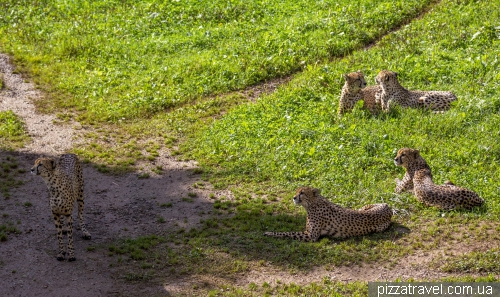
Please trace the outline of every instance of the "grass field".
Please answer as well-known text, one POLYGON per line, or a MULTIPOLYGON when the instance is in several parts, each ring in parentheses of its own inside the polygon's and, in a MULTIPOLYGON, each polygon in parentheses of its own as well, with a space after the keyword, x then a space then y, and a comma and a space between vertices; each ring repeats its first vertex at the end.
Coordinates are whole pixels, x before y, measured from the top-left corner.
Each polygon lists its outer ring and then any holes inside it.
MULTIPOLYGON (((204 177, 217 188, 230 188, 235 198, 214 200, 214 216, 199 229, 173 231, 165 237, 152 236, 121 241, 107 248, 129 271, 127 279, 134 281, 181 275, 218 275, 228 278, 268 264, 292 272, 349 265, 379 265, 390 267, 408 255, 439 250, 444 253, 436 267, 448 272, 481 275, 454 279, 493 281, 500 272, 495 249, 452 257, 455 243, 500 242, 498 220, 500 216, 500 142, 500 52, 500 4, 496 1, 367 1, 356 5, 341 1, 224 2, 202 3, 194 1, 163 3, 155 2, 82 1, 65 5, 54 1, 4 1, 0 6, 10 13, 0 14, 0 44, 48 93, 50 99, 41 105, 45 111, 60 113, 61 121, 72 116, 97 129, 87 136, 90 143, 75 152, 100 165, 132 166, 136 160, 154 159, 161 147, 169 147, 181 158, 195 158, 202 166, 204 177), (299 231, 305 224, 305 211, 294 206, 290 198, 298 185, 317 186, 327 198, 341 205, 357 208, 367 203, 386 202, 399 211, 389 232, 339 241, 327 238, 313 244, 262 237, 264 231, 299 231), (336 114, 343 74, 360 69, 371 83, 380 69, 396 70, 401 84, 410 89, 453 91, 459 99, 450 111, 440 115, 420 110, 399 109, 374 117, 359 108, 341 118, 336 114), (437 184, 448 180, 474 190, 487 202, 476 210, 443 212, 421 206, 411 194, 394 195, 395 179, 405 173, 391 161, 400 147, 418 148, 431 167, 437 184), (250 103, 239 93, 224 93, 290 74, 294 77, 275 92, 250 103), (432 11, 391 33, 386 33, 432 7, 432 11), (362 48, 385 34, 373 47, 362 48)), ((356 282, 345 284, 326 280, 309 286, 250 284, 247 289, 221 283, 225 291, 197 288, 212 296, 332 294, 366 296, 366 283, 356 282)))
POLYGON ((15 55, 17 62, 27 67, 37 82, 49 91, 59 93, 48 105, 58 107, 72 107, 81 111, 80 118, 118 121, 122 118, 132 118, 161 111, 210 94, 217 94, 241 88, 272 78, 287 75, 329 58, 341 56, 374 40, 389 30, 418 15, 432 1, 382 1, 366 0, 358 4, 347 0, 314 2, 306 1, 190 1, 84 1, 65 3, 57 1, 9 1, 0 4, 4 13, 0 20, 0 42, 3 50, 15 55))

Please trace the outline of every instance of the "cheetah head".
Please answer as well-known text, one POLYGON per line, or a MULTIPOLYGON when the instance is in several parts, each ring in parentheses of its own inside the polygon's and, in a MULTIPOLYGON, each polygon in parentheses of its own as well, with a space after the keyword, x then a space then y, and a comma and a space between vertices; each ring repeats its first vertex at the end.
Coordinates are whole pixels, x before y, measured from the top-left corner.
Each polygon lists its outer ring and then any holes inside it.
POLYGON ((43 177, 49 176, 52 173, 56 166, 56 162, 54 159, 50 158, 38 158, 35 162, 34 166, 31 169, 31 173, 35 175, 40 175, 43 177))
POLYGON ((366 87, 366 82, 364 78, 364 75, 359 71, 355 72, 353 72, 348 74, 344 74, 344 78, 346 82, 345 87, 346 85, 350 93, 355 93, 359 91, 361 89, 366 87))
POLYGON ((379 85, 383 87, 384 86, 392 85, 395 84, 399 84, 397 78, 397 73, 395 72, 390 71, 386 70, 381 70, 375 78, 375 82, 379 85))
POLYGON ((418 150, 409 148, 402 148, 400 149, 399 149, 396 156, 394 160, 395 165, 398 166, 402 166, 406 168, 416 160, 419 159, 420 155, 418 150))
POLYGON ((309 187, 300 187, 296 192, 296 194, 293 198, 295 204, 297 205, 301 205, 306 208, 315 200, 320 196, 320 190, 315 188, 309 187))

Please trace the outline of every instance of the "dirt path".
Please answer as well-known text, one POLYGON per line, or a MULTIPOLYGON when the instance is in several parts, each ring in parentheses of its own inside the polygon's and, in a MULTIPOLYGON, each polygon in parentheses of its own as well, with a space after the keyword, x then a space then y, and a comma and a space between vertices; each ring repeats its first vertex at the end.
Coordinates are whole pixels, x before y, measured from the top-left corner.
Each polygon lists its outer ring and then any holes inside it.
MULTIPOLYGON (((11 191, 11 198, 0 200, 1 223, 13 222, 21 234, 9 234, 7 242, 0 242, 0 290, 3 296, 95 296, 128 295, 136 296, 141 292, 154 293, 166 293, 163 287, 152 288, 126 282, 118 278, 110 267, 111 259, 105 255, 87 251, 87 246, 108 243, 120 238, 136 237, 141 235, 158 234, 175 226, 189 228, 197 224, 204 216, 208 216, 213 208, 208 197, 209 193, 228 196, 227 192, 213 191, 209 184, 203 189, 192 188, 194 183, 200 182, 200 177, 194 174, 195 162, 179 162, 163 153, 154 163, 163 167, 164 174, 145 179, 139 179, 136 173, 117 177, 102 174, 90 165, 84 166, 86 210, 85 219, 92 236, 90 241, 81 240, 78 230, 75 239, 77 261, 72 263, 55 261, 57 246, 54 226, 48 206, 46 187, 41 178, 27 174, 35 159, 41 155, 55 155, 66 152, 83 139, 72 127, 80 125, 74 122, 66 125, 53 125, 54 116, 37 113, 33 101, 42 97, 31 83, 25 81, 21 75, 13 73, 14 69, 6 55, 0 54, 0 68, 5 86, 0 92, 0 111, 11 110, 23 119, 32 141, 24 148, 13 154, 16 158, 20 168, 24 168, 27 173, 21 177, 25 185, 11 191), (192 202, 181 201, 190 192, 198 193, 192 202), (159 205, 172 203, 172 207, 164 208, 159 205), (158 222, 160 217, 166 220, 162 223, 158 222), (27 201, 32 206, 24 206, 27 201)), ((0 150, 0 154, 8 154, 0 150)))

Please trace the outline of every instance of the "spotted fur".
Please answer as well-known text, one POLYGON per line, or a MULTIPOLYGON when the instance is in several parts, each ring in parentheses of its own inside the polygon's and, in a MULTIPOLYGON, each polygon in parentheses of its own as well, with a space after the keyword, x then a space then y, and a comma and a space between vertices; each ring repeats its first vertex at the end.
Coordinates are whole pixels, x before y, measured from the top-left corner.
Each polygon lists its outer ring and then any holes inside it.
POLYGON ((354 72, 344 75, 345 83, 342 89, 339 104, 339 108, 338 113, 341 114, 352 111, 356 103, 360 100, 364 100, 364 108, 368 110, 373 114, 377 113, 381 110, 380 105, 376 103, 376 94, 380 89, 378 85, 366 87, 366 82, 362 73, 359 70, 358 72, 354 72))
POLYGON ((306 230, 303 232, 265 232, 265 236, 280 237, 288 237, 294 239, 305 241, 317 241, 320 236, 331 236, 337 238, 342 238, 365 235, 374 232, 381 232, 387 229, 391 222, 391 218, 393 213, 390 207, 386 203, 367 205, 358 210, 344 208, 329 201, 321 195, 319 189, 308 187, 301 187, 297 191, 293 199, 295 204, 301 205, 306 209, 307 215, 306 230))
POLYGON ((440 112, 448 110, 452 102, 458 99, 456 97, 452 92, 446 91, 410 91, 401 86, 397 78, 397 74, 398 73, 386 70, 381 70, 375 79, 376 83, 381 87, 381 91, 377 95, 376 101, 380 102, 383 111, 389 111, 391 104, 397 104, 403 107, 416 108, 424 108, 440 112))
POLYGON ((451 210, 459 207, 469 209, 483 204, 484 200, 471 190, 454 185, 451 181, 447 181, 442 185, 435 185, 432 179, 431 169, 420 155, 419 151, 411 148, 403 148, 399 150, 395 159, 396 166, 402 166, 407 170, 402 182, 396 179, 396 192, 400 192, 404 189, 412 189, 418 201, 426 205, 437 207, 444 210, 451 210))
POLYGON ((421 156, 418 150, 413 149, 409 148, 403 148, 398 151, 396 158, 394 160, 396 166, 402 166, 407 170, 402 180, 400 180, 397 178, 395 179, 396 185, 395 193, 400 193, 404 191, 411 191, 412 193, 414 187, 413 182, 414 175, 417 170, 422 169, 430 169, 427 163, 421 156))
POLYGON ((38 158, 31 170, 31 174, 40 175, 47 185, 49 192, 49 202, 56 228, 59 245, 59 252, 57 256, 57 260, 62 261, 66 253, 63 243, 63 234, 66 230, 68 238, 67 250, 68 254, 68 261, 75 261, 73 238, 73 222, 72 213, 75 202, 78 202, 78 217, 82 233, 84 239, 90 239, 91 235, 87 230, 83 219, 84 203, 83 188, 84 184, 81 164, 75 154, 62 154, 58 159, 52 158, 38 158), (67 228, 63 227, 65 220, 67 224, 67 228))

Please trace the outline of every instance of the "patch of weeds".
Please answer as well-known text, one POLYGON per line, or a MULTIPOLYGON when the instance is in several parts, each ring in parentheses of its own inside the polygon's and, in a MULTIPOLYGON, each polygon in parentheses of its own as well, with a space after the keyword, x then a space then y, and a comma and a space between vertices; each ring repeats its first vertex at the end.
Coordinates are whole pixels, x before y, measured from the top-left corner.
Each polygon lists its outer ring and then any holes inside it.
POLYGON ((26 207, 31 207, 33 204, 30 202, 25 202, 24 205, 26 207))
POLYGON ((473 252, 453 257, 448 258, 445 263, 440 270, 447 272, 470 273, 500 273, 500 248, 495 248, 482 252, 473 252))
POLYGON ((187 195, 192 198, 193 198, 197 197, 197 193, 193 192, 188 192, 188 194, 187 195))
POLYGON ((2 224, 0 226, 0 241, 7 241, 8 237, 7 235, 12 233, 15 234, 21 234, 21 232, 15 227, 13 223, 9 222, 8 223, 2 224))
POLYGON ((166 222, 165 218, 164 218, 160 216, 157 217, 157 222, 160 223, 165 223, 166 222))
POLYGON ((129 255, 130 258, 134 260, 142 260, 146 258, 145 252, 152 248, 160 243, 165 242, 165 238, 154 235, 146 236, 139 237, 135 239, 128 239, 120 241, 119 242, 108 247, 109 255, 129 255))
POLYGON ((163 169, 162 166, 157 166, 151 170, 153 171, 153 172, 159 175, 161 175, 163 173, 163 169))
POLYGON ((171 202, 167 203, 164 203, 160 204, 160 207, 163 208, 171 208, 173 205, 173 203, 171 202))
POLYGON ((15 157, 7 155, 8 156, 0 156, 0 194, 6 199, 10 198, 10 190, 19 186, 23 184, 22 180, 17 179, 18 174, 20 174, 19 170, 14 170, 18 167, 17 160, 15 157))
POLYGON ((146 172, 141 172, 143 173, 140 173, 137 175, 139 179, 146 179, 150 177, 150 174, 146 172))
POLYGON ((25 143, 29 140, 29 136, 27 134, 25 130, 25 124, 15 113, 10 110, 6 111, 0 111, 0 148, 4 150, 12 150, 17 149, 23 147, 25 143))
POLYGON ((184 202, 188 202, 190 203, 194 202, 193 198, 189 197, 183 197, 181 200, 184 202))
POLYGON ((88 250, 90 252, 95 250, 97 248, 94 246, 88 246, 87 248, 87 252, 88 250))

